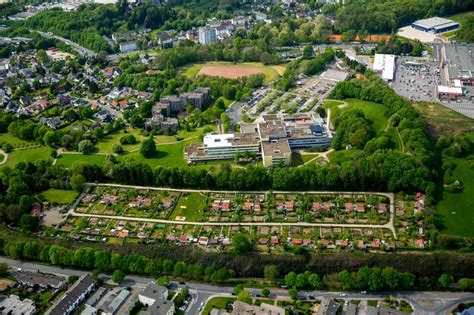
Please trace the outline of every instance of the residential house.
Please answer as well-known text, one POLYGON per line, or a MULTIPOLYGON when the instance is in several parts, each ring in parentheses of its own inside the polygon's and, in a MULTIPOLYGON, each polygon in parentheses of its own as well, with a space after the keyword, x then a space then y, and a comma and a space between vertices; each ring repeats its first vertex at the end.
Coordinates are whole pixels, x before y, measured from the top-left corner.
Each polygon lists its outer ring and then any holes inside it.
POLYGON ((258 242, 259 242, 260 245, 267 245, 269 241, 269 239, 264 237, 265 238, 260 238, 258 242))
POLYGON ((56 302, 46 311, 45 315, 67 315, 72 313, 76 308, 94 289, 94 278, 89 274, 83 274, 66 292, 61 299, 56 302))
POLYGON ((340 304, 333 300, 329 300, 325 298, 321 301, 320 306, 320 307, 317 313, 317 315, 336 315, 340 307, 340 304))
POLYGON ((24 286, 33 287, 39 287, 43 289, 47 289, 49 288, 57 290, 63 288, 67 284, 67 280, 64 278, 56 275, 25 271, 21 271, 14 275, 17 281, 17 282, 24 286))
POLYGON ((36 309, 34 300, 29 299, 25 299, 21 300, 19 296, 15 295, 10 295, 8 296, 0 296, 0 314, 19 315, 32 315, 36 314, 36 309))
POLYGON ((120 52, 125 53, 134 51, 138 49, 136 42, 132 41, 127 41, 129 42, 124 42, 119 44, 119 48, 120 52))
POLYGON ((178 131, 179 129, 179 123, 177 118, 166 118, 161 124, 161 131, 162 129, 163 133, 169 133, 167 134, 179 132, 178 131))
POLYGON ((141 313, 147 315, 171 315, 175 314, 175 309, 173 301, 167 301, 168 295, 168 289, 165 287, 156 285, 155 283, 149 283, 143 290, 139 295, 139 301, 148 307, 146 311, 141 313))

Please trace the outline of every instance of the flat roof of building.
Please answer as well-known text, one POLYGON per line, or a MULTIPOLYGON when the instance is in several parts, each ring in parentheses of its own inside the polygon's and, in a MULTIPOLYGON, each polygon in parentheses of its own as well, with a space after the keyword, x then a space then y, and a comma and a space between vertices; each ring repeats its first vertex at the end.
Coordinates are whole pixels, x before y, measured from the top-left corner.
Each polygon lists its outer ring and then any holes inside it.
POLYGON ((456 94, 463 95, 463 90, 461 87, 445 86, 438 86, 438 91, 439 93, 443 93, 456 94))
POLYGON ((464 45, 453 44, 451 45, 445 45, 444 48, 445 62, 448 68, 449 79, 470 79, 474 78, 474 58, 473 54, 474 50, 474 44, 464 45))
POLYGON ((266 140, 269 138, 282 138, 287 136, 285 126, 281 120, 269 120, 271 121, 266 121, 258 124, 258 128, 260 137, 262 140, 266 140))
POLYGON ((204 145, 209 148, 224 147, 231 147, 232 145, 230 140, 234 139, 234 134, 206 134, 208 135, 204 136, 203 141, 204 145))
POLYGON ((279 156, 283 156, 286 154, 290 154, 291 150, 287 139, 277 139, 279 140, 274 140, 268 143, 262 143, 262 151, 265 156, 271 156, 275 157, 279 156))
POLYGON ((106 308, 107 308, 106 311, 113 314, 115 313, 127 298, 130 294, 130 291, 129 291, 125 289, 123 290, 121 290, 119 294, 114 297, 114 298, 106 308))
POLYGON ((346 80, 349 75, 349 72, 340 70, 332 69, 328 69, 320 75, 321 78, 337 82, 346 80))
POLYGON ((395 66, 395 55, 383 54, 375 54, 373 69, 376 71, 381 71, 382 73, 382 79, 385 80, 393 80, 394 78, 395 66))
POLYGON ((253 133, 259 132, 258 131, 258 127, 257 123, 243 123, 242 125, 241 123, 240 131, 242 134, 253 133))
POLYGON ((426 29, 440 29, 453 26, 457 26, 460 25, 456 22, 445 18, 437 17, 433 17, 431 18, 423 19, 416 21, 412 24, 426 29))
POLYGON ((156 299, 164 295, 168 289, 166 287, 157 285, 158 284, 153 283, 149 283, 143 290, 140 294, 142 296, 154 299, 156 299))
POLYGON ((5 296, 0 296, 0 313, 3 314, 34 314, 36 311, 35 303, 33 300, 25 298, 26 299, 21 300, 19 296, 15 295, 11 295, 7 297, 5 296))
POLYGON ((168 314, 170 309, 175 307, 174 306, 174 302, 159 298, 153 304, 148 307, 146 311, 145 311, 140 314, 146 315, 167 314, 168 314))

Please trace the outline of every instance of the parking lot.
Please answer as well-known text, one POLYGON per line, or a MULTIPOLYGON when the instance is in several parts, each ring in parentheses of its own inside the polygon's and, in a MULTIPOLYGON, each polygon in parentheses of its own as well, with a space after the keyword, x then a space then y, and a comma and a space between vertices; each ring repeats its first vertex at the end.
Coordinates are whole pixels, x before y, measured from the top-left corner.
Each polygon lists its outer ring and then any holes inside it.
POLYGON ((441 84, 441 75, 438 67, 431 63, 427 62, 417 65, 412 65, 405 63, 411 59, 403 58, 397 58, 396 65, 395 78, 392 86, 397 93, 405 97, 411 101, 436 101, 436 87, 441 84))

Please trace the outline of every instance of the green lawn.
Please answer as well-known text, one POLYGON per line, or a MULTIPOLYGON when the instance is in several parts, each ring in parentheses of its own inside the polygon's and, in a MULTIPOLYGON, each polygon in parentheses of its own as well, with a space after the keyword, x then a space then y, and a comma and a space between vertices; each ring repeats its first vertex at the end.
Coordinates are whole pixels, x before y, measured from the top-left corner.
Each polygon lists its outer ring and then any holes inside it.
POLYGON ((365 153, 361 150, 353 149, 349 150, 346 150, 334 151, 328 154, 328 158, 330 163, 338 164, 340 165, 343 161, 352 159, 359 154, 363 154, 365 153))
POLYGON ((324 100, 322 107, 327 110, 327 109, 332 108, 336 106, 342 105, 345 104, 341 101, 337 100, 324 100))
POLYGON ((59 157, 56 164, 57 165, 63 166, 69 168, 73 165, 74 162, 79 161, 84 161, 89 163, 101 165, 105 160, 106 156, 104 155, 92 154, 88 155, 80 154, 63 154, 59 156, 59 157))
POLYGON ((4 134, 0 134, 0 143, 7 143, 11 145, 15 148, 24 147, 34 145, 34 143, 29 141, 22 140, 16 137, 9 133, 2 133, 4 134))
POLYGON ((48 202, 52 203, 61 204, 72 204, 76 198, 77 198, 78 194, 76 191, 68 190, 54 189, 50 189, 41 193, 45 198, 48 202))
POLYGON ((193 142, 197 142, 197 139, 188 140, 171 144, 158 144, 156 147, 158 151, 153 158, 145 158, 141 155, 139 151, 133 152, 129 154, 125 154, 118 157, 119 160, 125 160, 130 158, 140 162, 149 164, 152 168, 156 168, 159 164, 168 167, 178 166, 179 167, 184 167, 188 164, 184 158, 183 150, 185 146, 186 146, 193 142))
POLYGON ((442 228, 441 232, 445 234, 468 237, 474 237, 474 197, 474 156, 473 154, 468 158, 457 158, 452 160, 457 166, 453 173, 453 175, 464 183, 464 190, 460 193, 455 193, 443 192, 442 197, 436 207, 440 219, 442 223, 442 228))
POLYGON ((467 11, 469 12, 464 12, 454 15, 447 17, 449 19, 453 20, 457 22, 461 25, 461 27, 469 21, 467 20, 474 18, 474 11, 467 11))
MULTIPOLYGON (((125 152, 133 150, 136 150, 140 148, 140 142, 146 139, 147 137, 140 134, 138 129, 128 128, 126 133, 122 131, 106 136, 105 138, 98 142, 96 146, 99 153, 112 153, 112 148, 114 144, 120 144, 120 138, 128 134, 134 135, 137 140, 137 144, 131 145, 122 145, 125 152)), ((162 135, 158 135, 153 137, 156 144, 176 142, 179 138, 183 139, 195 137, 199 136, 203 131, 206 126, 210 127, 214 129, 214 127, 209 125, 190 131, 180 130, 176 136, 162 135)))
POLYGON ((350 105, 343 108, 343 110, 354 109, 359 109, 363 111, 367 119, 372 123, 374 127, 377 132, 383 131, 388 125, 388 118, 384 116, 387 109, 383 105, 371 102, 354 99, 346 99, 345 101, 350 105))
POLYGON ((213 308, 223 309, 226 309, 227 305, 228 304, 233 302, 237 299, 235 298, 216 297, 209 300, 204 309, 202 314, 205 315, 209 315, 213 308))
POLYGON ((194 78, 198 74, 202 67, 202 64, 195 64, 189 67, 185 68, 184 73, 188 78, 194 78))
POLYGON ((386 129, 388 125, 388 118, 384 116, 387 110, 383 105, 372 102, 364 101, 356 99, 345 99, 345 101, 349 105, 345 106, 343 102, 335 100, 328 100, 323 103, 323 108, 326 109, 332 108, 331 118, 331 122, 334 122, 334 119, 340 114, 345 111, 353 109, 359 109, 363 111, 365 116, 372 124, 376 132, 380 132, 386 129))
POLYGON ((114 144, 120 144, 120 138, 126 135, 132 134, 137 140, 137 144, 133 145, 123 145, 124 152, 138 148, 139 148, 140 144, 139 144, 145 137, 139 134, 138 130, 136 129, 129 128, 126 133, 122 130, 114 134, 108 135, 99 141, 96 146, 98 150, 98 152, 103 153, 112 153, 112 148, 114 144))
POLYGON ((439 104, 433 103, 413 103, 413 106, 418 113, 422 116, 426 123, 429 134, 434 137, 439 137, 437 136, 457 133, 470 133, 474 132, 474 124, 472 119, 439 104))
POLYGON ((51 158, 52 149, 48 147, 39 147, 35 148, 21 150, 16 150, 9 153, 7 161, 3 164, 0 165, 0 167, 6 167, 4 166, 14 167, 17 163, 22 162, 33 162, 39 160, 46 160, 51 158))
POLYGON ((202 217, 202 213, 206 206, 206 196, 199 193, 190 193, 186 195, 182 194, 181 195, 172 213, 170 218, 174 219, 178 216, 185 216, 187 221, 201 221, 202 217))
MULTIPOLYGON (((464 12, 454 15, 446 17, 447 18, 453 20, 457 22, 461 25, 461 28, 466 25, 468 24, 468 20, 470 19, 474 19, 474 11, 467 11, 469 12, 464 12)), ((457 36, 458 30, 454 30, 446 33, 441 34, 445 37, 450 39, 451 40, 455 40, 457 36)))

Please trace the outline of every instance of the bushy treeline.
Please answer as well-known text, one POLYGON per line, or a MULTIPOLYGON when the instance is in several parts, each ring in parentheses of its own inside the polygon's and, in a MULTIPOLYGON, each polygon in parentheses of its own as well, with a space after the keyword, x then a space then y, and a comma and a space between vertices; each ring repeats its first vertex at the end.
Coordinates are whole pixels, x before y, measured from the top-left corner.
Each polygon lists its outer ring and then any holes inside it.
POLYGON ((311 165, 298 168, 290 168, 283 166, 277 166, 270 170, 260 166, 251 166, 247 168, 232 168, 227 164, 223 164, 221 168, 208 170, 189 167, 167 167, 159 166, 153 169, 147 164, 131 160, 115 163, 109 160, 101 167, 79 162, 80 171, 89 182, 106 181, 125 184, 177 188, 211 189, 228 190, 264 190, 268 189, 283 190, 323 190, 382 191, 397 191, 414 192, 427 190, 431 184, 431 173, 428 168, 419 166, 414 156, 395 151, 378 151, 370 156, 363 153, 343 162, 339 165, 329 164, 322 166, 311 165))
POLYGON ((185 277, 196 280, 203 280, 207 282, 220 283, 225 282, 234 275, 233 271, 224 267, 217 269, 212 266, 207 266, 200 264, 189 264, 180 261, 176 262, 170 259, 154 259, 138 254, 134 254, 124 255, 103 250, 99 250, 88 247, 82 247, 78 249, 70 249, 57 245, 44 245, 36 241, 11 241, 5 243, 3 250, 5 254, 15 259, 26 259, 54 265, 91 270, 96 270, 100 272, 110 272, 118 270, 128 274, 143 275, 155 277, 163 275, 172 275, 178 277, 185 277))
POLYGON ((366 266, 361 268, 360 268, 355 272, 350 272, 346 270, 339 272, 339 280, 341 283, 343 290, 368 290, 373 291, 388 290, 392 291, 397 290, 411 290, 415 288, 415 282, 416 278, 414 274, 407 272, 400 273, 395 269, 391 267, 386 267, 382 269, 377 267, 370 268, 366 266))

